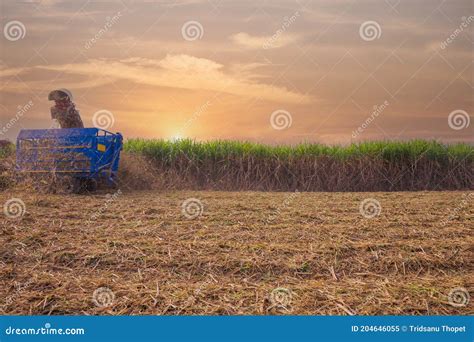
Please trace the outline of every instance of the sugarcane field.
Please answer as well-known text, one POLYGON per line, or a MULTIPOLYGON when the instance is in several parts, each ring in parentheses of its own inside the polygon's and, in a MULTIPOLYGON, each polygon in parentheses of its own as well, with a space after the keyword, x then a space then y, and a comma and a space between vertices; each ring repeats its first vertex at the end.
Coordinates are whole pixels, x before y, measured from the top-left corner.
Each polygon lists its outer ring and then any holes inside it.
POLYGON ((420 0, 256 0, 173 0, 135 1, 0 0, 0 313, 0 341, 151 342, 474 342, 474 54, 474 21, 472 1, 420 0))

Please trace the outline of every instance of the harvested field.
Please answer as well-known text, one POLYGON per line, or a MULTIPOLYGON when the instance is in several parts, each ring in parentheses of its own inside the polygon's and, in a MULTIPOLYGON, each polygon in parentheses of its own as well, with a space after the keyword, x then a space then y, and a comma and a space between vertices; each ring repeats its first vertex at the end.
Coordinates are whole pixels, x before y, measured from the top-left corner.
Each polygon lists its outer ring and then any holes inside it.
POLYGON ((0 193, 0 204, 14 197, 24 201, 26 212, 17 219, 0 216, 0 314, 159 314, 166 315, 189 314, 342 314, 415 314, 438 315, 474 313, 472 301, 466 306, 453 306, 448 301, 449 291, 459 287, 474 291, 473 261, 474 225, 473 194, 468 192, 322 193, 297 193, 148 191, 118 192, 111 196, 101 193, 89 196, 45 195, 11 189, 0 193), (376 199, 380 204, 380 213, 372 218, 364 217, 359 210, 360 202, 368 198, 376 199), (93 303, 93 293, 100 288, 108 288, 105 294, 106 306, 93 303), (197 199, 187 212, 188 218, 182 213, 182 203, 189 198, 197 199), (283 288, 276 305, 272 293, 277 288, 283 288))

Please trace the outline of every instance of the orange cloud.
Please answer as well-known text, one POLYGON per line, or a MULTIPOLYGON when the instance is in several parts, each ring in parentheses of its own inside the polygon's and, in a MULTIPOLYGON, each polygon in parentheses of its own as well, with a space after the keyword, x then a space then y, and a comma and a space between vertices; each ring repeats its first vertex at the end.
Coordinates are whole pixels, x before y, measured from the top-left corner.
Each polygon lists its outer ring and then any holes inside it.
POLYGON ((297 37, 293 35, 287 33, 279 35, 271 36, 253 36, 248 34, 244 32, 240 32, 235 34, 230 37, 233 42, 241 47, 248 49, 268 49, 279 48, 287 45, 296 40, 297 40, 297 37))
POLYGON ((244 73, 238 73, 231 66, 230 71, 224 71, 224 66, 212 60, 183 54, 169 55, 162 59, 132 58, 115 61, 100 59, 89 60, 85 63, 39 66, 40 69, 59 71, 70 74, 86 76, 95 75, 104 76, 109 79, 132 81, 136 83, 156 86, 198 90, 204 89, 219 92, 223 92, 239 96, 252 97, 258 97, 264 100, 286 103, 310 103, 312 100, 310 96, 291 91, 284 87, 259 82, 255 79, 260 75, 253 74, 248 70, 255 69, 255 63, 248 67, 244 73))

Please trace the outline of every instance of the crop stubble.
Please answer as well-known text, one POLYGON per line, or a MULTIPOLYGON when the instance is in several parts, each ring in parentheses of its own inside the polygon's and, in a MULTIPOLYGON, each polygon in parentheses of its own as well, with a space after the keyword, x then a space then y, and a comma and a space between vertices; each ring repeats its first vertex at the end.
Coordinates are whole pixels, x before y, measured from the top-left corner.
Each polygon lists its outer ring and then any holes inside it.
POLYGON ((15 196, 25 201, 27 212, 21 219, 15 220, 0 216, 0 299, 0 314, 324 314, 473 314, 472 302, 464 307, 453 307, 448 302, 447 295, 452 288, 461 287, 473 291, 473 220, 472 196, 467 192, 323 193, 290 193, 183 191, 126 191, 109 198, 103 193, 86 196, 45 195, 17 190, 0 192, 0 204, 15 196), (181 213, 181 203, 188 198, 198 198, 203 204, 203 214, 192 221, 181 213), (364 218, 359 211, 359 203, 366 198, 376 198, 381 204, 381 214, 372 219, 364 218), (108 287, 115 295, 114 303, 106 307, 97 307, 92 300, 93 291, 100 287, 108 287), (274 306, 270 300, 271 291, 280 287, 288 289, 292 299, 286 306, 274 306))

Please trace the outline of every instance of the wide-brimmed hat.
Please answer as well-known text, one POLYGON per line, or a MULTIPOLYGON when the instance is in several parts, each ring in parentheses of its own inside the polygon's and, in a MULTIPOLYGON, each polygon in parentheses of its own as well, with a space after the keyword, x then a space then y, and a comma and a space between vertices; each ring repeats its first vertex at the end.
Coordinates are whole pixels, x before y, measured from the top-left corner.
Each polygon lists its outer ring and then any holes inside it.
POLYGON ((48 100, 52 101, 55 100, 62 100, 66 98, 67 96, 72 102, 73 98, 72 94, 68 89, 62 88, 60 89, 54 90, 50 92, 48 96, 48 100))

